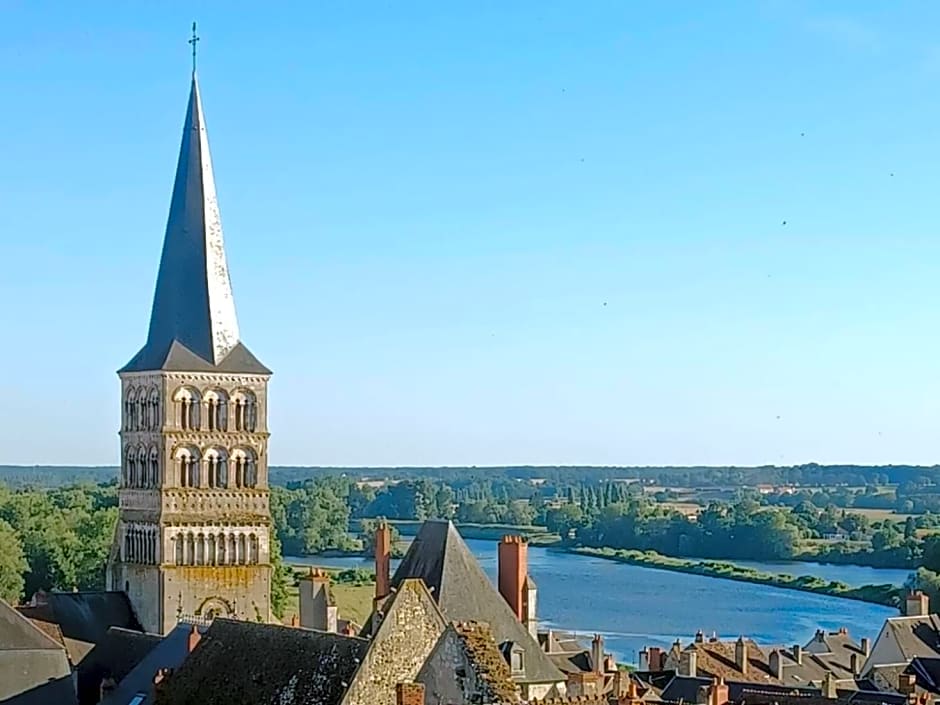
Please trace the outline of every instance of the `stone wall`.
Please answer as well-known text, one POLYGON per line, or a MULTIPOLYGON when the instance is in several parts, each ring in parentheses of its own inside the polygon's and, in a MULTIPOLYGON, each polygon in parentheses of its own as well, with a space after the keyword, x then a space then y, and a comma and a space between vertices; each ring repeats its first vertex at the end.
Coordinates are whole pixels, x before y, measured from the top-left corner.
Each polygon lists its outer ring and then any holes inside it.
POLYGON ((414 680, 444 631, 446 623, 421 580, 405 580, 385 604, 383 608, 384 615, 370 647, 343 700, 341 705, 396 705, 396 684, 414 680))

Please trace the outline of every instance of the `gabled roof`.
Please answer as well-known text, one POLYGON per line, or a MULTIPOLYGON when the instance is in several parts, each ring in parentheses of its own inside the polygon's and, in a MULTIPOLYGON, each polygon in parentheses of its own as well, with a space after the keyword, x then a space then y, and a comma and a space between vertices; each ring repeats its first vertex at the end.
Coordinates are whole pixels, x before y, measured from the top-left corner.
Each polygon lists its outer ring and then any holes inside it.
POLYGON ((0 599, 0 658, 3 676, 0 680, 0 701, 25 705, 72 705, 75 701, 75 691, 71 679, 69 662, 64 648, 5 602, 0 599))
POLYGON ((207 135, 197 80, 194 72, 192 82, 153 304, 147 343, 120 372, 174 369, 185 371, 200 371, 207 366, 210 370, 238 373, 271 374, 243 345, 239 350, 239 331, 226 258, 207 135))
POLYGON ((940 656, 940 616, 932 614, 924 616, 902 617, 890 618, 885 621, 885 628, 894 638, 906 661, 919 656, 924 657, 940 656))
MULTIPOLYGON (((179 624, 159 641, 131 670, 120 678, 115 677, 118 686, 101 703, 101 705, 127 705, 135 695, 143 694, 146 698, 138 705, 149 705, 154 702, 153 693, 154 676, 162 669, 176 670, 185 661, 189 653, 189 636, 194 626, 184 622, 179 624)), ((195 627, 200 634, 205 634, 207 627, 195 627)))
POLYGON ((63 647, 17 611, 0 598, 0 651, 41 650, 51 650, 62 651, 63 647))
MULTIPOLYGON (((424 523, 391 580, 391 586, 397 588, 406 578, 418 578, 423 580, 447 620, 454 622, 483 622, 489 624, 498 645, 508 642, 518 644, 525 652, 524 660, 525 674, 514 679, 522 683, 551 683, 564 681, 564 676, 551 662, 525 627, 518 621, 510 608, 489 580, 451 522, 432 520, 424 523)), ((369 633, 371 624, 367 624, 363 633, 369 633)))
POLYGON ((143 631, 124 592, 110 591, 91 591, 87 592, 58 592, 44 593, 42 599, 34 605, 20 606, 16 610, 38 625, 41 623, 47 634, 55 632, 54 626, 58 627, 72 664, 77 666, 94 645, 102 641, 110 627, 120 627, 138 632, 143 631))
POLYGON ((110 627, 105 635, 85 657, 77 669, 78 697, 80 705, 97 705, 100 699, 100 687, 103 678, 111 678, 117 683, 121 682, 146 655, 152 651, 164 638, 159 635, 129 630, 118 627, 110 627))
POLYGON ((276 703, 280 705, 337 705, 345 693, 355 671, 369 646, 368 640, 319 631, 217 618, 179 669, 168 677, 162 686, 156 701, 162 705, 255 705, 259 703, 276 703))

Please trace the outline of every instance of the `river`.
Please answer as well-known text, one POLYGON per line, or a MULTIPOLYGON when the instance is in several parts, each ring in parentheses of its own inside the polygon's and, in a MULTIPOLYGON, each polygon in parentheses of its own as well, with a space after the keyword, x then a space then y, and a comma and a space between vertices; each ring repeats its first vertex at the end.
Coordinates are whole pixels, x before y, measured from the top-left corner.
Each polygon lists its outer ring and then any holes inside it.
MULTIPOLYGON (((817 628, 832 630, 845 626, 856 640, 864 636, 875 638, 886 617, 897 615, 897 611, 883 606, 781 588, 654 569, 529 546, 529 570, 538 587, 538 614, 542 625, 587 634, 598 632, 605 636, 607 649, 624 662, 635 663, 637 652, 646 646, 668 647, 677 637, 686 642, 699 630, 731 639, 743 634, 761 644, 803 644, 811 638, 817 628)), ((763 571, 815 575, 855 586, 870 583, 902 583, 909 571, 826 564, 737 562, 763 571)), ((496 541, 469 540, 465 541, 491 580, 495 582, 497 570, 496 541)), ((371 560, 359 558, 285 557, 285 562, 343 568, 358 567, 372 568, 371 560)))

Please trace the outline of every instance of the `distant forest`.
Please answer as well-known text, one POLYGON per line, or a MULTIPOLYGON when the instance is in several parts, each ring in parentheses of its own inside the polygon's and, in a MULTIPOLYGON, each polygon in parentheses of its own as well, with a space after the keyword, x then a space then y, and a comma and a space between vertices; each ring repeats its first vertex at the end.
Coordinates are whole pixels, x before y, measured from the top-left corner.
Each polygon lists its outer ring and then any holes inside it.
MULTIPOLYGON (((285 486, 316 478, 344 476, 355 479, 415 480, 426 479, 448 482, 467 479, 494 480, 526 480, 543 479, 550 483, 578 482, 583 483, 633 479, 666 487, 684 487, 707 488, 752 486, 765 484, 816 487, 916 484, 922 488, 940 484, 940 466, 887 465, 883 466, 841 465, 820 465, 812 463, 796 466, 724 467, 709 466, 691 467, 519 466, 493 467, 317 467, 271 466, 271 484, 285 486)), ((99 484, 117 481, 118 469, 114 466, 0 466, 0 482, 10 487, 52 488, 82 483, 99 484)))

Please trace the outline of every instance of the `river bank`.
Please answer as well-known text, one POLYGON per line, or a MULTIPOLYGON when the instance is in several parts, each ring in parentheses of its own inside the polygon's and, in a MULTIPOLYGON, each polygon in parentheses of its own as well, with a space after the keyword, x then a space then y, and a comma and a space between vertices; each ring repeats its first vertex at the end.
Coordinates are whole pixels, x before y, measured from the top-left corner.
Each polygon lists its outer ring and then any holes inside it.
POLYGON ((886 584, 852 587, 842 582, 825 580, 814 576, 797 576, 779 573, 768 573, 722 561, 673 558, 656 553, 622 549, 581 547, 569 546, 549 549, 610 560, 636 566, 771 586, 854 600, 897 608, 903 596, 901 586, 886 584))

